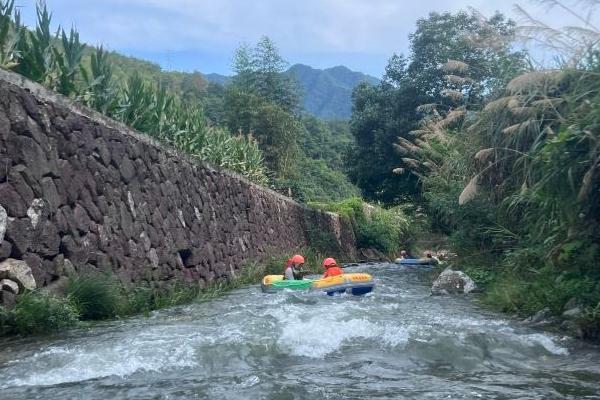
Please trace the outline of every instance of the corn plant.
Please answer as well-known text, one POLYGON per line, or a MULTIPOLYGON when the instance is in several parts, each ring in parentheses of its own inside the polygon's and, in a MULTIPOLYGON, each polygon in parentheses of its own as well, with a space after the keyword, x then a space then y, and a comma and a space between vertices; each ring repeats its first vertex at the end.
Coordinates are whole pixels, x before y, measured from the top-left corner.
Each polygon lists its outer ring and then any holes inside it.
POLYGON ((30 31, 23 27, 20 28, 22 36, 18 42, 19 61, 15 69, 19 73, 34 81, 50 85, 54 79, 52 75, 54 71, 54 46, 53 42, 55 38, 50 31, 51 20, 52 16, 48 11, 44 2, 39 1, 36 6, 37 23, 35 31, 30 31))
POLYGON ((68 37, 65 31, 61 29, 61 40, 62 48, 53 47, 56 72, 56 80, 54 89, 59 92, 67 96, 73 96, 79 93, 80 87, 79 77, 85 45, 80 42, 78 32, 71 28, 68 37))
POLYGON ((90 57, 89 69, 80 64, 80 69, 84 84, 84 88, 80 94, 80 97, 85 104, 106 115, 112 116, 117 106, 118 97, 118 91, 113 80, 113 70, 108 58, 108 54, 101 45, 93 51, 90 57))

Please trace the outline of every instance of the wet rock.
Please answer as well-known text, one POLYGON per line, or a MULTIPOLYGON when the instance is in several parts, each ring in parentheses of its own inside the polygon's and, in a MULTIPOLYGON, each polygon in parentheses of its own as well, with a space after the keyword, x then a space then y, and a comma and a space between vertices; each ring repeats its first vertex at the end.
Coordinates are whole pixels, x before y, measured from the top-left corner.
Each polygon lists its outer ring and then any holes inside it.
POLYGON ((576 306, 575 307, 567 310, 562 313, 562 317, 568 319, 577 319, 582 313, 582 311, 580 307, 576 306))
POLYGON ((10 242, 6 241, 2 241, 1 243, 0 241, 0 261, 4 260, 10 256, 12 251, 12 245, 10 242))
POLYGON ((9 279, 18 283, 20 289, 34 290, 37 286, 31 269, 25 261, 12 259, 10 258, 0 263, 0 279, 9 279))
POLYGON ((440 295, 460 293, 471 293, 479 290, 474 282, 468 275, 461 271, 455 271, 449 268, 447 268, 442 272, 434 282, 431 289, 432 295, 440 295))
POLYGON ((16 295, 20 294, 19 293, 19 287, 18 283, 12 280, 8 279, 1 279, 0 282, 0 290, 10 292, 16 295))
POLYGON ((7 182, 0 184, 0 204, 10 216, 15 217, 22 217, 26 216, 27 208, 26 204, 16 190, 12 186, 10 183, 7 182))
POLYGON ((0 304, 7 308, 11 308, 16 304, 17 300, 17 295, 9 291, 1 290, 0 291, 0 304))
POLYGON ((0 205, 0 244, 4 239, 4 237, 7 229, 8 223, 8 215, 5 209, 0 205))
POLYGON ((69 283, 69 277, 62 276, 57 279, 51 282, 46 286, 42 290, 43 292, 60 297, 66 296, 69 283))
POLYGON ((543 324, 552 314, 550 308, 546 307, 537 312, 537 313, 523 320, 523 322, 531 324, 543 324))

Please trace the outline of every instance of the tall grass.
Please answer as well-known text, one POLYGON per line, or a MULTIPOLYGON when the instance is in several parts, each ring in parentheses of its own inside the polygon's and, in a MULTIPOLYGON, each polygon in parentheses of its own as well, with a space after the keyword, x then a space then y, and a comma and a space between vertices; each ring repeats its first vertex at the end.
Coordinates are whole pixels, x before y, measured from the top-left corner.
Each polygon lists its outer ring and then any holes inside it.
MULTIPOLYGON (((535 69, 514 77, 495 98, 488 98, 482 108, 470 110, 468 104, 461 105, 468 111, 463 118, 449 121, 449 114, 426 121, 415 142, 399 143, 399 152, 414 159, 415 172, 422 178, 424 194, 436 223, 449 233, 465 267, 488 287, 485 299, 487 303, 500 310, 528 315, 546 307, 558 315, 571 299, 585 309, 586 326, 593 327, 600 298, 600 271, 597 267, 600 251, 600 29, 591 24, 557 30, 531 18, 528 32, 537 34, 540 41, 550 41, 562 54, 551 68, 535 69)), ((581 2, 580 5, 594 7, 594 2, 581 2)), ((586 16, 591 9, 579 15, 586 22, 586 16)))
POLYGON ((88 47, 80 41, 78 32, 73 28, 66 32, 60 27, 54 35, 50 29, 52 17, 43 1, 36 4, 37 22, 34 31, 21 26, 19 13, 12 0, 0 0, 0 67, 10 69, 99 111, 184 152, 220 167, 234 171, 257 183, 266 184, 267 176, 263 155, 254 139, 249 135, 233 135, 225 129, 210 127, 200 104, 185 104, 178 95, 170 92, 158 83, 144 81, 136 72, 123 85, 113 80, 113 68, 103 47, 93 49, 88 57, 88 47))
POLYGON ((60 331, 73 326, 77 323, 79 315, 77 308, 66 299, 56 297, 46 294, 38 292, 29 292, 20 296, 18 302, 14 308, 9 311, 0 306, 0 334, 36 334, 60 331))
POLYGON ((74 305, 79 312, 81 319, 86 320, 99 320, 113 317, 117 314, 119 307, 119 303, 125 300, 119 290, 119 285, 114 279, 107 276, 100 275, 96 276, 81 276, 70 278, 66 293, 70 303, 74 305))

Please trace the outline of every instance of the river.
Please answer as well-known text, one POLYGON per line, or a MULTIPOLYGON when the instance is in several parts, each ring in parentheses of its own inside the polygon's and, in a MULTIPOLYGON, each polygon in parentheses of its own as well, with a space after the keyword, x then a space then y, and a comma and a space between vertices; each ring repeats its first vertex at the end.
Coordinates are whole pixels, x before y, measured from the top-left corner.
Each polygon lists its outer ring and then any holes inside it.
POLYGON ((367 271, 377 278, 375 292, 363 297, 340 296, 331 297, 318 293, 293 293, 263 294, 258 286, 242 288, 215 300, 153 312, 150 316, 107 322, 49 337, 0 339, 0 399, 381 399, 600 399, 600 349, 582 342, 531 329, 502 316, 482 310, 471 297, 430 297, 425 273, 390 264, 352 266, 351 271, 367 271))

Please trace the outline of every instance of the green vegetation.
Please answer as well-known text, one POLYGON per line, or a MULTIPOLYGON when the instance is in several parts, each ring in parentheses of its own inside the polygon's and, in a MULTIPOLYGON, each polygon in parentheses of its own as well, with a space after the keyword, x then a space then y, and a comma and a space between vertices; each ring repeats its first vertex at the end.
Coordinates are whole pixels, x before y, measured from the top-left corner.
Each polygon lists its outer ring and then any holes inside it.
POLYGON ((20 296, 18 302, 14 308, 7 310, 0 306, 0 334, 36 334, 59 331, 73 326, 77 323, 79 315, 76 307, 70 303, 68 299, 60 298, 39 292, 30 292, 20 296))
POLYGON ((121 301, 120 294, 117 289, 120 285, 108 276, 87 276, 85 277, 75 277, 70 279, 67 291, 67 297, 79 312, 79 315, 82 320, 96 320, 114 317, 117 313, 119 305, 121 301))
POLYGON ((492 96, 498 88, 525 65, 523 54, 512 50, 510 44, 515 28, 514 24, 498 14, 482 24, 479 14, 460 12, 455 14, 445 13, 432 13, 429 17, 417 21, 417 31, 410 36, 411 56, 395 55, 391 57, 382 81, 378 86, 362 85, 354 91, 354 111, 351 121, 352 132, 356 140, 356 145, 350 154, 348 167, 351 180, 360 187, 367 199, 393 204, 401 203, 409 199, 421 200, 419 179, 418 175, 398 173, 414 162, 402 147, 397 146, 398 139, 412 141, 412 133, 419 128, 423 117, 422 111, 434 106, 437 111, 445 114, 449 107, 457 108, 457 101, 447 86, 446 77, 456 80, 452 73, 438 67, 450 60, 466 60, 471 66, 469 79, 484 83, 480 85, 465 85, 464 89, 470 103, 480 104, 486 96, 492 96))
POLYGON ((347 126, 342 122, 324 123, 313 118, 300 116, 300 95, 297 83, 283 72, 287 64, 281 57, 275 45, 270 39, 264 37, 252 48, 244 44, 237 50, 234 62, 235 75, 225 87, 224 108, 224 121, 230 130, 255 139, 265 156, 265 162, 272 173, 272 188, 301 202, 327 200, 338 200, 359 194, 357 188, 349 182, 343 171, 343 157, 351 141, 347 126))
MULTIPOLYGON (((459 256, 457 264, 487 289, 482 300, 495 309, 527 316, 545 308, 560 316, 567 305, 577 304, 583 311, 578 320, 579 326, 587 337, 599 337, 600 271, 597 266, 600 255, 600 144, 600 30, 591 24, 557 31, 525 14, 530 27, 520 32, 537 34, 536 41, 547 41, 551 49, 560 53, 555 65, 542 69, 528 68, 526 54, 512 51, 517 26, 498 15, 486 20, 475 14, 453 14, 433 14, 417 23, 417 32, 411 35, 412 53, 410 58, 392 56, 384 81, 376 88, 363 86, 356 90, 352 130, 357 140, 353 178, 368 196, 393 203, 409 196, 425 206, 435 230, 449 235, 452 248, 459 256), (376 154, 382 155, 375 164, 376 154)), ((583 22, 589 10, 579 14, 583 22)))
POLYGON ((336 213, 342 218, 346 220, 352 226, 357 242, 358 248, 375 248, 387 255, 391 256, 395 254, 400 250, 400 246, 408 244, 408 236, 410 225, 409 219, 401 207, 395 207, 386 209, 379 207, 372 206, 363 202, 360 198, 354 197, 339 202, 331 203, 310 203, 311 206, 317 209, 336 213))
POLYGON ((217 166, 237 172, 253 181, 270 187, 299 201, 338 200, 358 194, 358 189, 345 177, 342 159, 352 140, 345 122, 324 123, 309 117, 301 117, 300 94, 297 83, 283 72, 286 65, 272 41, 264 36, 253 49, 245 45, 236 52, 234 63, 236 75, 223 86, 207 82, 200 73, 165 72, 155 64, 88 46, 80 42, 77 31, 58 29, 56 34, 50 33, 51 15, 42 2, 37 5, 38 22, 33 32, 21 25, 19 14, 12 1, 0 1, 0 66, 17 72, 180 150, 217 166))
POLYGON ((348 120, 351 116, 351 110, 352 106, 351 101, 353 89, 359 84, 365 82, 372 85, 377 85, 379 80, 371 76, 358 72, 354 72, 343 66, 338 66, 322 70, 311 68, 310 66, 299 64, 295 64, 288 69, 285 74, 298 81, 303 90, 302 102, 304 110, 318 118, 328 120, 348 120))

